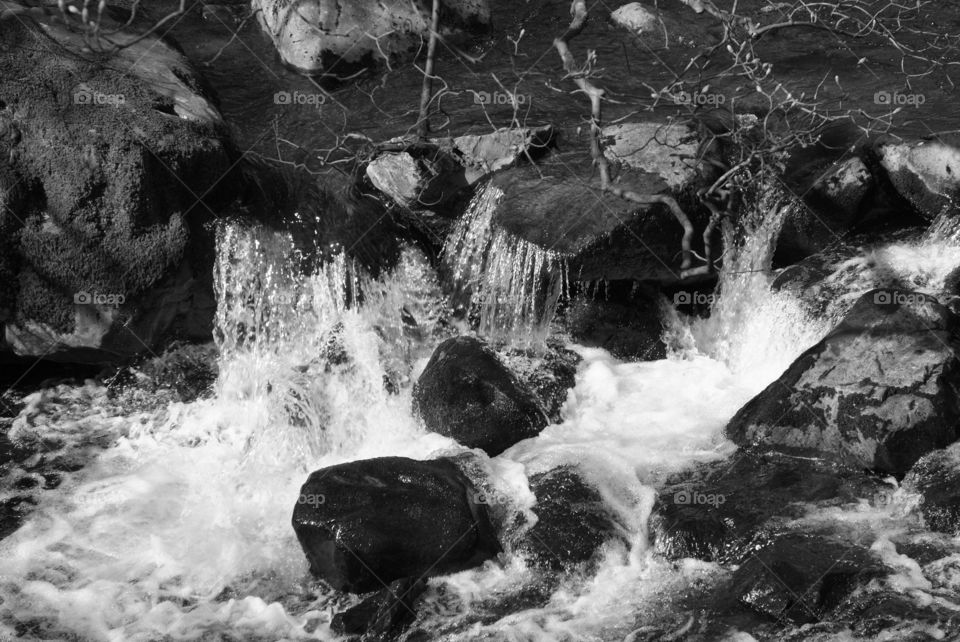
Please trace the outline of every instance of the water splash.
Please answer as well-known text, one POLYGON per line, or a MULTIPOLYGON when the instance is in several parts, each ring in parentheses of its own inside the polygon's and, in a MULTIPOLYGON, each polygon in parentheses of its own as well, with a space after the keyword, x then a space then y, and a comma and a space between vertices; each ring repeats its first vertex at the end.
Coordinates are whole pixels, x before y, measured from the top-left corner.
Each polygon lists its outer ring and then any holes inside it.
POLYGON ((501 229, 493 218, 504 193, 497 187, 488 183, 479 189, 445 244, 444 259, 451 271, 456 288, 469 298, 469 311, 478 318, 478 332, 488 338, 517 345, 535 346, 543 343, 560 300, 568 291, 566 262, 562 254, 539 247, 501 229))
POLYGON ((770 286, 774 278, 771 268, 777 238, 786 219, 795 209, 804 206, 782 190, 774 181, 770 181, 755 195, 755 202, 746 204, 735 238, 724 238, 724 247, 728 248, 719 277, 716 297, 708 319, 674 317, 674 325, 669 329, 675 349, 707 355, 726 364, 733 372, 747 375, 757 382, 768 382, 781 374, 803 348, 811 346, 829 330, 829 322, 811 316, 792 295, 772 292, 770 286))

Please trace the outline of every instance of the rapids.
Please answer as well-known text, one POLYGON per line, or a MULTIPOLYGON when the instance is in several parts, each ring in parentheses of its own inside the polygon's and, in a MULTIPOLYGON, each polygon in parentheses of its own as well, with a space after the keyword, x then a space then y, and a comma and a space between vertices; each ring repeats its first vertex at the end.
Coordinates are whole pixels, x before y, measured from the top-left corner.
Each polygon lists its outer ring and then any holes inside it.
MULTIPOLYGON (((304 270, 303 259, 287 235, 230 224, 220 229, 215 274, 220 375, 212 398, 142 410, 108 402, 103 384, 62 385, 29 395, 11 430, 11 439, 56 438, 63 449, 90 453, 90 462, 47 491, 21 528, 0 543, 0 638, 110 640, 207 639, 245 640, 330 639, 329 619, 352 601, 312 583, 289 521, 301 485, 312 469, 385 454, 425 459, 464 451, 453 440, 423 431, 411 413, 411 385, 442 333, 456 330, 434 270, 417 250, 407 248, 395 270, 374 280, 342 256, 304 270)), ((725 457, 735 448, 722 434, 728 419, 830 328, 829 320, 808 317, 791 294, 771 292, 771 247, 783 213, 767 217, 747 233, 724 270, 711 318, 687 318, 664 302, 663 313, 670 354, 661 361, 623 364, 601 350, 573 346, 584 357, 558 423, 491 460, 480 453, 504 515, 533 514, 528 477, 564 462, 577 462, 620 516, 629 546, 608 546, 596 572, 547 583, 509 549, 502 562, 432 580, 420 626, 438 640, 636 640, 651 632, 677 636, 695 633, 703 623, 694 596, 730 571, 705 562, 666 563, 651 551, 647 530, 655 489, 665 476, 695 462, 725 457), (522 597, 533 586, 546 597, 532 607, 522 597)), ((905 591, 950 603, 942 586, 956 586, 956 568, 945 563, 937 588, 919 575, 917 563, 898 553, 889 538, 918 530, 911 497, 898 490, 878 506, 864 503, 805 516, 873 537, 868 543, 901 569, 905 591)), ((552 264, 549 255, 532 261, 523 250, 501 257, 511 265, 472 264, 479 282, 514 297, 513 315, 491 332, 511 332, 525 340, 545 321, 532 313, 530 281, 518 289, 517 282, 552 264)), ((919 240, 878 249, 902 278, 936 290, 960 252, 960 245, 949 229, 919 240)), ((488 219, 496 198, 477 204, 475 217, 488 219)))

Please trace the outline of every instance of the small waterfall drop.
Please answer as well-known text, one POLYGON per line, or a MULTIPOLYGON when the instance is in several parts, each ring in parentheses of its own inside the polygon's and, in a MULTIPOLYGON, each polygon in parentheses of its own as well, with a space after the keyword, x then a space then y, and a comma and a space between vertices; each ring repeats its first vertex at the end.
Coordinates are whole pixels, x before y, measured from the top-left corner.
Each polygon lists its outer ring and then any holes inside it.
POLYGON ((456 287, 462 296, 469 297, 469 312, 478 318, 478 332, 485 337, 498 341, 528 346, 536 346, 545 340, 559 301, 568 291, 566 262, 562 254, 539 247, 501 229, 495 220, 495 214, 503 194, 499 188, 488 183, 478 189, 466 212, 457 223, 444 246, 444 260, 451 272, 456 287))

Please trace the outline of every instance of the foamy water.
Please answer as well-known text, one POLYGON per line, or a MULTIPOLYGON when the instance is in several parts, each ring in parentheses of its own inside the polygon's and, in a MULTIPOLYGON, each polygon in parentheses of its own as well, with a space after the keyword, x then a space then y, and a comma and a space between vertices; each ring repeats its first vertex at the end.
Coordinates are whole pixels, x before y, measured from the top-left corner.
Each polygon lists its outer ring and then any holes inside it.
MULTIPOLYGON (((375 282, 339 258, 306 277, 291 269, 296 257, 288 238, 229 227, 221 232, 216 277, 221 375, 214 398, 133 415, 103 403, 104 389, 96 384, 31 395, 10 436, 54 430, 67 442, 95 438, 111 445, 56 489, 47 492, 22 528, 0 543, 0 638, 122 640, 189 639, 217 635, 248 640, 331 639, 330 617, 356 599, 322 591, 310 578, 289 521, 302 483, 313 469, 346 461, 390 454, 425 459, 464 451, 451 439, 424 432, 410 412, 410 384, 435 344, 442 314, 438 283, 421 255, 408 250, 396 271, 375 282), (402 308, 418 319, 414 334, 401 316, 402 308), (362 303, 353 300, 359 287, 366 295, 362 303)), ((533 517, 528 477, 562 464, 576 463, 621 518, 628 545, 610 545, 593 575, 567 577, 541 607, 508 609, 503 604, 539 578, 520 558, 512 556, 432 582, 422 626, 435 631, 437 640, 630 640, 654 629, 680 636, 699 627, 695 615, 673 609, 673 599, 691 585, 715 581, 728 571, 702 562, 665 563, 649 550, 647 522, 662 477, 697 462, 725 457, 734 447, 722 435, 727 420, 830 328, 826 320, 810 318, 790 295, 771 293, 765 265, 774 228, 759 228, 720 281, 723 294, 709 320, 667 314, 668 359, 644 363, 621 363, 602 350, 577 348, 583 359, 559 423, 492 460, 478 453, 497 492, 508 498, 506 510, 533 517)), ((809 516, 877 535, 866 542, 900 565, 905 589, 945 600, 940 589, 923 584, 909 560, 900 559, 889 541, 917 520, 902 504, 852 507, 809 516)), ((938 237, 913 248, 887 248, 888 262, 935 286, 944 265, 954 260, 952 241, 938 237)), ((939 573, 947 584, 957 573, 947 566, 939 573)))

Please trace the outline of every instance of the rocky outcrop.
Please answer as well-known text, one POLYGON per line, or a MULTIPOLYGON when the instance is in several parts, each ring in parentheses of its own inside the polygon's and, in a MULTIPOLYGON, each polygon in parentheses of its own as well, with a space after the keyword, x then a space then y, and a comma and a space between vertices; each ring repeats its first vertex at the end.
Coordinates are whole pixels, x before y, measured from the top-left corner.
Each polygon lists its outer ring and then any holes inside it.
POLYGON ((805 206, 790 209, 777 240, 777 256, 780 261, 796 261, 834 245, 849 235, 865 215, 864 207, 868 200, 868 194, 877 187, 871 173, 861 157, 854 156, 837 162, 821 172, 794 186, 794 192, 802 195, 805 206))
POLYGON ((510 167, 519 162, 539 158, 552 143, 554 132, 551 126, 532 128, 502 128, 488 134, 470 135, 406 145, 402 141, 396 143, 402 150, 384 152, 367 164, 366 175, 372 186, 402 208, 421 210, 426 209, 443 216, 448 216, 457 209, 448 207, 463 191, 491 173, 510 167))
POLYGON ((960 444, 954 444, 947 448, 930 453, 919 460, 910 471, 904 480, 903 485, 909 491, 918 493, 921 497, 920 510, 929 528, 936 531, 948 533, 955 536, 960 534, 960 444))
MULTIPOLYGON (((681 279, 681 247, 684 229, 667 206, 657 203, 642 206, 609 193, 599 192, 591 158, 583 150, 551 154, 535 167, 520 166, 495 174, 489 182, 504 194, 494 215, 494 222, 506 232, 540 247, 569 257, 570 274, 573 279, 585 281, 614 280, 643 280, 673 283, 681 279)), ((679 196, 667 182, 678 177, 669 148, 659 155, 647 150, 651 158, 661 158, 665 164, 655 171, 632 168, 627 162, 613 164, 614 180, 619 186, 641 194, 679 196)), ((705 224, 706 212, 688 205, 687 213, 698 230, 705 224)), ((659 143, 651 139, 648 147, 656 147, 659 143)))
POLYGON ((818 622, 837 612, 843 604, 844 600, 872 580, 885 576, 888 572, 881 562, 868 549, 818 536, 794 534, 784 536, 765 546, 738 568, 729 584, 722 588, 723 599, 733 599, 756 612, 779 622, 802 624, 818 622))
MULTIPOLYGON (((799 301, 810 315, 834 319, 843 314, 865 293, 874 289, 909 289, 913 284, 896 264, 896 252, 888 249, 895 246, 906 247, 921 243, 926 230, 915 227, 900 230, 860 235, 846 239, 844 243, 836 243, 786 268, 776 276, 771 286, 774 291, 788 292, 799 301)), ((927 284, 929 292, 938 296, 949 286, 945 282, 943 290, 939 291, 938 274, 931 273, 927 284)), ((948 275, 943 275, 944 283, 948 275)))
POLYGON ((449 339, 438 346, 416 384, 413 395, 415 410, 429 430, 451 437, 467 447, 481 449, 491 456, 497 455, 521 440, 536 436, 549 423, 544 410, 535 397, 485 344, 475 338, 462 336, 449 339))
POLYGON ((960 393, 956 384, 960 369, 960 320, 929 296, 901 290, 875 290, 862 296, 840 323, 824 339, 798 357, 785 373, 745 406, 730 420, 725 433, 742 447, 824 457, 902 477, 919 458, 933 449, 945 447, 957 439, 960 416, 960 393))
POLYGON ((664 328, 660 315, 660 303, 656 294, 632 291, 614 299, 602 294, 594 296, 583 295, 574 299, 565 312, 566 326, 572 338, 583 346, 603 348, 619 359, 630 361, 645 361, 666 358, 666 346, 663 340, 664 328))
POLYGON ((311 572, 338 590, 363 593, 385 588, 384 584, 411 577, 422 578, 454 572, 477 565, 498 554, 500 547, 486 514, 486 508, 473 500, 475 493, 471 484, 455 464, 447 460, 418 461, 399 457, 385 457, 342 464, 314 471, 304 485, 293 513, 293 527, 310 564, 311 572))
POLYGON ((931 220, 942 213, 956 215, 960 210, 960 148, 940 141, 907 143, 881 143, 877 145, 877 153, 881 164, 896 191, 905 199, 923 216, 931 220))
POLYGON ((110 361, 147 350, 171 334, 193 339, 209 337, 215 304, 211 286, 212 241, 203 226, 234 197, 235 182, 229 176, 235 157, 216 107, 182 54, 155 36, 136 41, 137 33, 122 31, 112 37, 130 46, 112 54, 91 54, 82 36, 37 8, 10 14, 12 3, 6 3, 0 38, 0 204, 1 256, 0 321, 5 327, 5 342, 19 355, 70 361, 110 361))
MULTIPOLYGON (((284 63, 303 73, 314 74, 349 75, 354 68, 380 60, 403 56, 429 38, 431 19, 431 3, 423 0, 389 3, 372 0, 253 0, 253 7, 263 28, 273 41, 284 63)), ((441 36, 450 38, 466 30, 478 30, 486 28, 491 20, 488 0, 444 0, 441 4, 441 36)))
POLYGON ((530 478, 530 488, 537 499, 533 511, 537 516, 537 522, 523 534, 515 549, 535 567, 555 571, 564 571, 593 560, 607 541, 624 540, 625 529, 620 525, 614 513, 605 503, 597 490, 587 482, 575 467, 563 466, 530 478))
POLYGON ((806 514, 811 504, 823 508, 868 500, 872 505, 883 506, 894 489, 864 474, 858 469, 819 459, 790 457, 775 452, 755 453, 739 450, 727 460, 705 463, 669 477, 659 491, 650 521, 651 537, 658 553, 669 559, 694 558, 715 562, 739 564, 758 547, 787 531, 789 522, 806 514))

